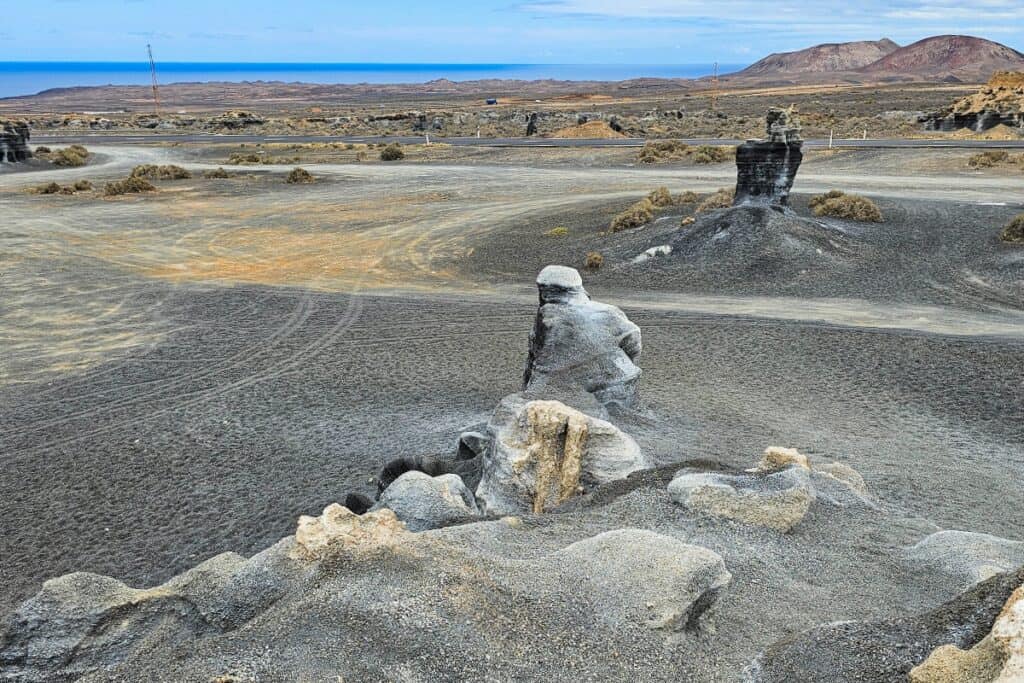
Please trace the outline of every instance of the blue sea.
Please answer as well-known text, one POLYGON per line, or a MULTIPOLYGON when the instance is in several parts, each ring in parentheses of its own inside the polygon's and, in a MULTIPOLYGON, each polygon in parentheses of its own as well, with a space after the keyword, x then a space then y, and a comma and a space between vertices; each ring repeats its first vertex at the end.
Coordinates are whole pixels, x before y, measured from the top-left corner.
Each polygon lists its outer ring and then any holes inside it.
MULTIPOLYGON (((486 79, 510 79, 533 80, 539 79, 616 81, 641 77, 664 78, 694 78, 711 75, 714 66, 710 64, 641 65, 555 64, 412 64, 376 63, 203 63, 166 62, 156 64, 160 84, 187 82, 238 82, 271 81, 328 84, 381 83, 420 83, 443 78, 458 81, 486 79)), ((150 83, 149 63, 143 62, 0 62, 0 97, 28 95, 54 88, 106 85, 145 85, 150 83)), ((740 69, 746 65, 720 64, 720 74, 740 69)))

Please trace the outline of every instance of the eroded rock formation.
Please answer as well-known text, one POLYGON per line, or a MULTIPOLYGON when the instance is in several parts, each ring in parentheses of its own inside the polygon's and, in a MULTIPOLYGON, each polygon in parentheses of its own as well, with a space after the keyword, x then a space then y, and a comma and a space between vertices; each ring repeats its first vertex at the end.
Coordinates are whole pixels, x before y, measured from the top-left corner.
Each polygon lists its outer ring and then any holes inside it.
POLYGON ((981 533, 953 530, 945 530, 930 535, 904 551, 904 558, 909 565, 928 568, 947 576, 951 581, 966 588, 999 573, 1012 570, 1024 564, 1024 543, 981 533))
POLYGON ((484 454, 481 481, 475 494, 488 513, 513 514, 528 512, 541 513, 597 485, 624 478, 633 472, 649 467, 650 463, 634 440, 609 422, 588 415, 557 401, 529 400, 522 394, 514 394, 502 400, 489 422, 490 449, 484 454))
POLYGON ((585 391, 607 406, 633 407, 637 401, 637 385, 642 371, 635 363, 642 350, 640 329, 615 306, 592 301, 583 287, 580 274, 575 269, 563 266, 548 266, 542 270, 537 279, 540 303, 533 330, 530 335, 528 360, 524 378, 524 390, 541 393, 548 387, 585 391))
POLYGON ((799 125, 792 110, 772 108, 767 113, 767 140, 750 140, 736 148, 737 179, 734 206, 752 204, 785 207, 788 203, 788 197, 802 160, 802 144, 799 125))
POLYGON ((399 477, 385 489, 371 512, 387 509, 394 512, 410 531, 421 531, 475 519, 480 513, 474 496, 457 474, 445 474, 433 477, 418 471, 409 471, 399 477))
POLYGON ((1024 136, 1024 72, 1004 72, 995 73, 986 85, 979 92, 960 99, 947 109, 927 116, 922 119, 925 130, 940 131, 953 131, 961 129, 968 129, 977 132, 983 132, 1000 125, 1019 129, 1024 136))
POLYGON ((31 134, 27 123, 18 121, 0 119, 0 163, 21 162, 33 157, 28 145, 31 134))

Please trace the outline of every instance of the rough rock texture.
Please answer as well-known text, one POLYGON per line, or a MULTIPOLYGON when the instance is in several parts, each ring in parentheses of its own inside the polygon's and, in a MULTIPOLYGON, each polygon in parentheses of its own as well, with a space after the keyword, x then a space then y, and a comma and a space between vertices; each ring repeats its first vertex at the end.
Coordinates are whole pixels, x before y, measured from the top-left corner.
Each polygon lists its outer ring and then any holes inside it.
POLYGON ((405 527, 392 510, 384 509, 369 512, 361 516, 335 503, 328 506, 319 517, 301 516, 298 522, 292 556, 297 559, 318 560, 340 548, 356 551, 372 551, 382 547, 389 547, 400 543, 407 534, 405 527))
POLYGON ((31 158, 32 154, 28 144, 30 137, 30 132, 28 124, 24 122, 0 119, 0 163, 9 162, 21 162, 31 158))
POLYGON ((456 474, 449 474, 433 477, 418 471, 409 471, 398 478, 386 488, 371 512, 388 508, 403 522, 410 531, 423 531, 473 519, 480 514, 473 494, 456 474))
POLYGON ((788 197, 802 160, 802 143, 799 124, 792 111, 772 108, 767 112, 767 140, 750 140, 736 148, 737 179, 734 206, 752 204, 785 207, 788 203, 788 197))
POLYGON ((810 465, 807 457, 795 449, 782 447, 773 446, 767 448, 764 452, 761 460, 754 469, 754 471, 761 472, 771 472, 779 470, 792 465, 796 465, 806 470, 810 470, 810 465))
POLYGON ((641 331, 615 306, 592 301, 584 289, 580 275, 575 269, 563 266, 548 266, 542 270, 537 279, 540 303, 529 343, 529 353, 524 379, 524 390, 542 393, 548 386, 583 390, 595 396, 602 404, 632 407, 637 403, 637 385, 642 371, 634 362, 642 352, 641 331))
POLYGON ((798 465, 794 465, 767 474, 735 475, 708 473, 683 472, 673 479, 668 488, 669 494, 673 501, 691 510, 748 524, 761 526, 785 533, 802 521, 815 497, 807 469, 798 465))
POLYGON ((933 650, 943 645, 954 645, 962 649, 972 648, 990 632, 1011 595, 1024 581, 1024 568, 1012 573, 997 575, 932 611, 920 615, 874 622, 853 621, 822 625, 776 643, 760 654, 745 671, 747 683, 788 683, 794 681, 805 683, 834 683, 838 681, 856 681, 864 683, 887 683, 906 680, 912 668, 925 660, 933 650))
POLYGON ((626 621, 641 622, 651 628, 678 631, 695 631, 723 589, 730 583, 731 577, 720 555, 704 547, 683 543, 675 539, 645 530, 629 528, 605 532, 572 544, 556 553, 549 564, 561 565, 562 572, 570 571, 580 583, 580 589, 601 597, 602 609, 599 616, 610 625, 617 626, 626 621))
POLYGON ((631 473, 651 465, 634 440, 609 422, 588 415, 557 401, 530 400, 521 393, 504 398, 494 412, 487 429, 492 444, 483 459, 482 478, 475 494, 488 513, 509 514, 528 512, 540 513, 598 485, 625 478, 631 473))
MULTIPOLYGON (((481 462, 480 454, 462 445, 461 439, 455 453, 447 454, 413 456, 397 458, 388 462, 381 470, 377 478, 378 492, 378 499, 393 482, 407 472, 414 471, 422 472, 432 477, 448 474, 458 475, 468 488, 474 489, 479 482, 481 462)), ((474 448, 484 448, 482 443, 474 443, 474 448)))
POLYGON ((903 555, 907 562, 916 566, 924 566, 947 575, 965 589, 998 573, 1010 571, 1024 565, 1024 542, 1010 540, 982 533, 951 530, 946 530, 932 534, 906 550, 903 555))

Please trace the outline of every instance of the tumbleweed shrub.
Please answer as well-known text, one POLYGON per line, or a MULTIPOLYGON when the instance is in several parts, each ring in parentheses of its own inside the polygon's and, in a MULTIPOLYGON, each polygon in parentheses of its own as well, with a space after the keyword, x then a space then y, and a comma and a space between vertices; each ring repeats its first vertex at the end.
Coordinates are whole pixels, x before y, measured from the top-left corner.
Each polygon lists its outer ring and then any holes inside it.
POLYGON ((219 167, 213 170, 208 170, 203 173, 203 177, 209 179, 225 179, 233 177, 233 175, 225 170, 223 167, 219 167))
POLYGON ((60 193, 62 188, 57 182, 51 182, 50 183, 37 186, 31 190, 32 193, 44 195, 60 193))
POLYGON ((698 202, 699 196, 696 192, 690 191, 685 191, 675 197, 675 203, 680 204, 693 204, 698 202))
POLYGON ((684 159, 690 148, 687 144, 677 140, 661 140, 659 141, 649 141, 644 144, 637 156, 637 162, 647 164, 684 159))
POLYGON ((809 208, 813 210, 817 209, 821 205, 825 203, 826 201, 844 196, 844 192, 837 190, 831 190, 823 194, 812 197, 809 201, 809 208))
POLYGON ((544 235, 550 237, 560 237, 567 236, 569 232, 568 228, 564 226, 557 226, 545 232, 544 235))
POLYGON ((703 200, 696 208, 697 213, 718 209, 728 208, 732 206, 735 196, 735 190, 731 188, 721 188, 703 200))
POLYGON ((85 179, 82 179, 75 182, 72 187, 76 191, 82 192, 86 191, 90 191, 93 189, 93 185, 90 181, 85 179))
POLYGON ((405 154, 399 143, 389 143, 380 153, 380 159, 383 161, 397 161, 404 158, 405 154))
POLYGON ((180 166, 172 165, 161 165, 145 164, 134 167, 131 173, 131 177, 140 178, 165 180, 188 179, 192 177, 190 172, 180 166))
POLYGON ((52 151, 50 147, 44 146, 37 146, 34 152, 38 155, 50 154, 52 151))
POLYGON ((610 225, 610 232, 616 232, 636 228, 644 225, 653 219, 653 211, 654 207, 649 199, 645 198, 632 205, 624 211, 614 217, 610 225))
POLYGON ((288 175, 286 179, 286 183, 293 184, 310 183, 314 182, 314 177, 306 170, 300 167, 295 167, 288 175))
POLYGON ((674 205, 674 200, 667 187, 662 186, 650 192, 647 197, 653 206, 661 208, 662 207, 668 207, 674 205))
POLYGON ((881 211, 874 202, 865 197, 839 192, 838 196, 833 195, 820 201, 815 201, 818 197, 812 198, 812 208, 814 215, 821 217, 824 216, 860 222, 883 222, 883 217, 881 211))
POLYGON ((599 270, 603 266, 604 258, 601 253, 592 251, 587 253, 584 260, 584 267, 586 270, 593 271, 599 270))
POLYGON ((229 157, 227 163, 231 165, 256 164, 263 162, 263 158, 260 154, 252 153, 232 153, 229 157))
POLYGON ((728 160, 730 156, 730 148, 721 146, 703 145, 699 145, 693 152, 693 159, 696 164, 706 164, 721 163, 728 160))
POLYGON ((987 168, 995 166, 1000 163, 1008 162, 1010 158, 1009 152, 1002 150, 989 150, 971 156, 968 161, 968 165, 973 168, 987 168))
POLYGON ((66 148, 57 150, 51 153, 49 157, 50 161, 55 165, 61 167, 79 167, 86 164, 90 153, 82 145, 72 145, 66 148))
POLYGON ((129 177, 123 180, 111 182, 107 183, 104 188, 104 196, 117 196, 127 194, 132 194, 155 191, 156 187, 146 179, 137 177, 129 177))
POLYGON ((1005 226, 1000 235, 1000 239, 1005 242, 1019 244, 1024 244, 1024 214, 1020 214, 1013 219, 1005 226))

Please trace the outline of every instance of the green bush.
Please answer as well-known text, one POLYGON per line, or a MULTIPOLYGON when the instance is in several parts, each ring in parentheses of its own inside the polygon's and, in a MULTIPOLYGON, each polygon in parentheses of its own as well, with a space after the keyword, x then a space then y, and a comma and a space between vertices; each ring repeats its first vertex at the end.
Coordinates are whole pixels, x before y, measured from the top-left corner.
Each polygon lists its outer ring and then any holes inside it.
POLYGON ((614 217, 610 225, 611 232, 617 232, 642 226, 649 222, 653 219, 653 211, 654 207, 649 199, 645 198, 632 205, 624 211, 614 217))
POLYGON ((1024 214, 1020 214, 1010 221, 1000 234, 1000 239, 1005 242, 1024 244, 1024 214))
POLYGON ((286 183, 293 184, 313 183, 315 180, 312 174, 300 167, 295 167, 288 175, 286 179, 286 183))
POLYGON ((732 206, 735 196, 735 190, 731 188, 721 188, 703 200, 696 208, 697 213, 718 209, 728 208, 732 206))
POLYGON ((114 196, 155 191, 156 187, 146 179, 137 177, 129 177, 120 181, 109 182, 105 185, 104 192, 104 196, 114 196))
POLYGON ((823 195, 815 196, 809 203, 815 216, 825 216, 861 222, 883 222, 882 211, 869 199, 858 195, 846 194, 840 191, 833 190, 823 195))
POLYGON ((380 152, 380 159, 383 161, 395 161, 403 159, 405 155, 399 143, 390 143, 380 152))

